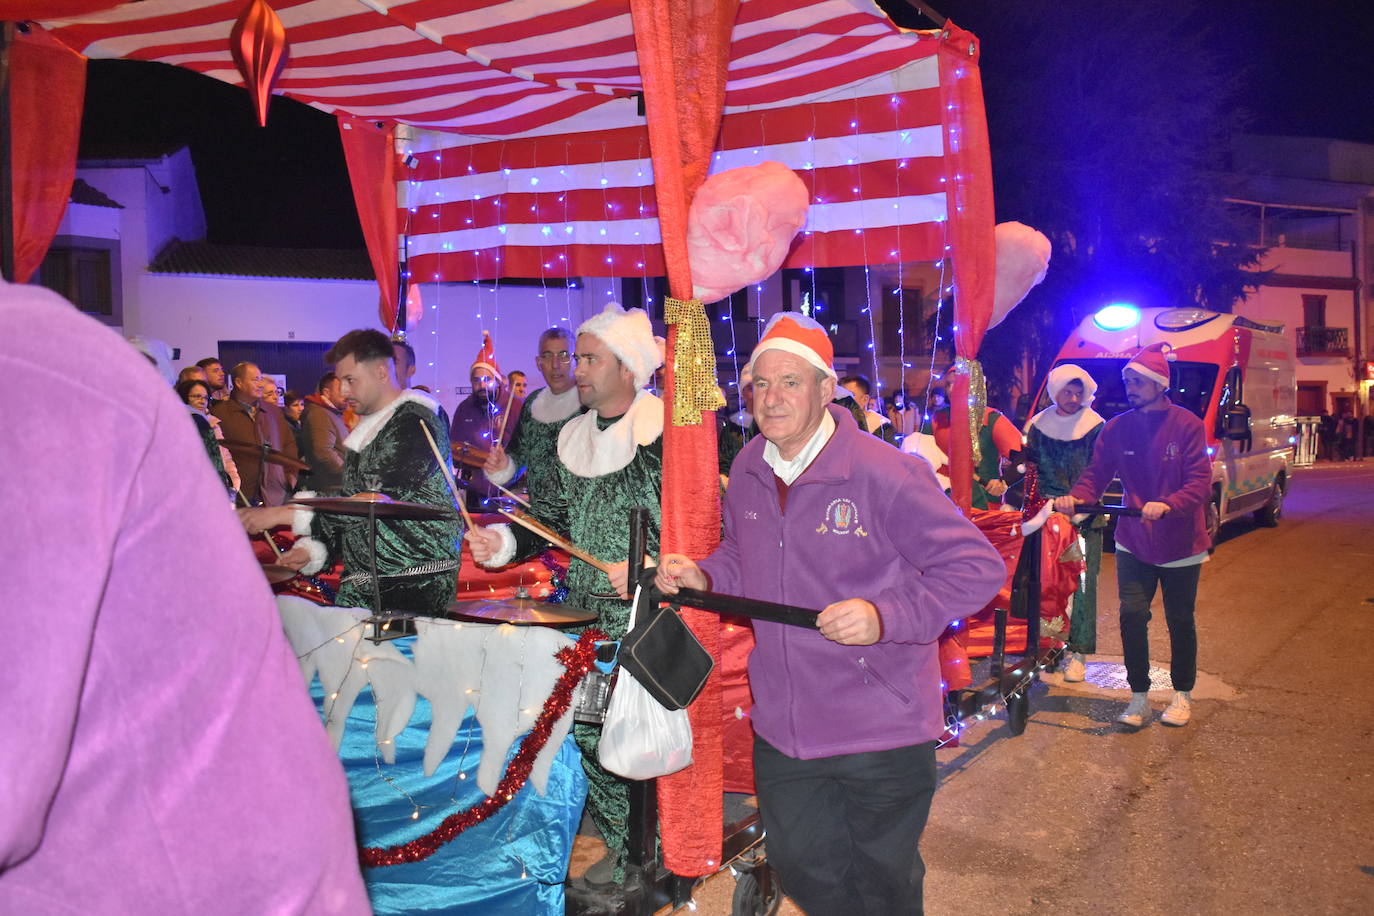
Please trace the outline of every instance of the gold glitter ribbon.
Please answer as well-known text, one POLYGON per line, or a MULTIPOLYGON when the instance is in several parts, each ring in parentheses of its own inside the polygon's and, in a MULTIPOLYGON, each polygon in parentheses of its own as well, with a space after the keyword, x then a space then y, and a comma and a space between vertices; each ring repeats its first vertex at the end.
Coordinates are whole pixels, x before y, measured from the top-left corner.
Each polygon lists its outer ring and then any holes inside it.
POLYGON ((677 326, 673 356, 674 392, 672 411, 672 424, 677 427, 700 424, 702 411, 718 409, 726 405, 717 385, 715 370, 716 363, 709 321, 700 300, 681 300, 665 297, 665 323, 677 326))
POLYGON ((976 360, 969 360, 958 356, 955 361, 955 371, 969 376, 969 432, 971 440, 972 463, 975 468, 981 461, 980 432, 987 406, 986 384, 981 364, 976 360))

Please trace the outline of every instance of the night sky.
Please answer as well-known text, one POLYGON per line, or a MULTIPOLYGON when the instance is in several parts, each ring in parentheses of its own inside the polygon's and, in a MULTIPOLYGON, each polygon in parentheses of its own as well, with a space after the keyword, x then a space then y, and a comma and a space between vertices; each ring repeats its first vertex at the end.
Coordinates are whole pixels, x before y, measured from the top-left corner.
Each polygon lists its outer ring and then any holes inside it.
MULTIPOLYGON (((274 98, 267 128, 258 127, 245 91, 188 71, 157 64, 93 60, 90 66, 81 155, 89 157, 166 152, 171 145, 189 143, 199 175, 211 242, 291 247, 363 248, 333 117, 288 99, 274 98)), ((1374 143, 1374 4, 1365 0, 1305 0, 1299 4, 1273 0, 1178 0, 1156 4, 1161 19, 1203 34, 1219 65, 1237 81, 1237 98, 1254 132, 1328 137, 1374 143)), ((930 5, 982 39, 984 81, 1034 78, 1018 69, 1018 51, 1027 41, 1054 41, 1056 19, 1086 0, 1016 0, 1019 9, 1045 12, 1032 18, 1036 34, 1004 16, 1009 0, 930 0, 930 5)), ((932 23, 911 13, 905 0, 878 0, 901 24, 928 29, 932 23)))

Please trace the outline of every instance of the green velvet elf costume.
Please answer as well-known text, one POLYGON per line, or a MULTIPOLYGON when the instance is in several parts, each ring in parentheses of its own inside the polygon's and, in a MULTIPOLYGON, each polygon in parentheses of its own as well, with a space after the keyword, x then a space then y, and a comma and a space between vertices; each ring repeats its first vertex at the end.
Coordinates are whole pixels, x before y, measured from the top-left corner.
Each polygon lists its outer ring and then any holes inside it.
MULTIPOLYGON (((364 416, 344 442, 343 496, 378 491, 396 500, 449 508, 454 506, 453 495, 420 426, 424 423, 444 456, 449 453, 448 423, 439 403, 422 392, 410 388, 379 412, 364 416)), ((436 615, 455 599, 459 565, 460 533, 456 519, 427 521, 384 519, 377 521, 377 565, 383 610, 436 615)), ((311 553, 311 562, 301 571, 307 575, 317 571, 341 552, 344 564, 343 578, 336 602, 339 607, 372 607, 374 600, 370 571, 369 522, 363 517, 297 511, 294 529, 311 553)))

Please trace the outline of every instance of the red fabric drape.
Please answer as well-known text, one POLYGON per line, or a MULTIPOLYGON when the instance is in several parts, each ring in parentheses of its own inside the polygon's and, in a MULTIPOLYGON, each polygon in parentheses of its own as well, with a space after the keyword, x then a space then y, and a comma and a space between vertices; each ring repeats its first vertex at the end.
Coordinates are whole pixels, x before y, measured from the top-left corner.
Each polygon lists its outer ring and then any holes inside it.
POLYGON ((0 21, 20 22, 39 19, 54 19, 79 16, 112 8, 124 0, 0 0, 0 21))
MULTIPOLYGON (((995 272, 994 211, 991 166, 980 73, 978 66, 979 46, 975 37, 947 20, 938 56, 941 100, 945 111, 944 135, 946 160, 950 173, 947 185, 947 216, 953 253, 955 349, 957 355, 970 360, 975 359, 992 314, 995 272)), ((966 434, 951 437, 950 476, 953 500, 966 514, 971 510, 972 442, 966 434)), ((969 384, 967 375, 953 373, 950 393, 951 425, 954 430, 968 430, 969 384)))
POLYGON ((338 121, 356 207, 380 293, 379 315, 382 327, 394 332, 397 325, 399 287, 397 241, 399 232, 395 180, 394 127, 391 123, 380 129, 375 122, 340 114, 338 121))
MULTIPOLYGON (((692 285, 686 245, 686 220, 691 198, 706 176, 719 127, 729 64, 730 37, 739 0, 630 0, 649 131, 657 205, 670 288, 673 298, 692 299, 692 285)), ((664 865, 675 874, 694 877, 714 872, 720 865, 723 831, 722 792, 723 757, 722 696, 719 676, 715 673, 689 711, 694 735, 693 765, 657 782, 664 865)), ((700 425, 672 426, 671 409, 675 384, 670 361, 666 387, 661 545, 664 551, 703 557, 718 543, 720 519, 716 470, 715 412, 704 412, 700 425)), ((721 659, 721 627, 718 615, 686 610, 684 620, 714 657, 721 659)), ((677 330, 670 327, 667 354, 673 354, 677 330)))
POLYGON ((15 282, 26 283, 43 260, 65 213, 74 179, 84 97, 86 59, 36 27, 27 34, 18 34, 10 52, 10 86, 12 190, 15 267, 15 282))

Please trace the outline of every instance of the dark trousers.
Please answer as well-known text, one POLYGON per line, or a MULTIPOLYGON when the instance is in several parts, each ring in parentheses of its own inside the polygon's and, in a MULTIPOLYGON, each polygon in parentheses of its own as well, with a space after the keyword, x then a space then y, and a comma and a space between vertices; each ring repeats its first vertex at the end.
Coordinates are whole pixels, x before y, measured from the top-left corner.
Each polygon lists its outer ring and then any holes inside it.
POLYGON ((1144 563, 1126 551, 1118 550, 1116 557, 1118 589, 1120 604, 1120 629, 1129 685, 1133 692, 1146 692, 1150 689, 1149 665, 1148 624, 1151 618, 1150 607, 1157 589, 1162 589, 1165 617, 1171 644, 1171 680, 1175 690, 1188 691, 1193 688, 1196 677, 1197 642, 1194 611, 1201 564, 1179 567, 1163 567, 1144 563))
POLYGON ((789 757, 756 736, 754 750, 755 778, 769 864, 777 870, 783 891, 809 916, 920 916, 923 912, 922 888, 925 868, 917 847, 929 813, 936 782, 934 742, 888 750, 804 760, 789 757))

